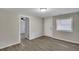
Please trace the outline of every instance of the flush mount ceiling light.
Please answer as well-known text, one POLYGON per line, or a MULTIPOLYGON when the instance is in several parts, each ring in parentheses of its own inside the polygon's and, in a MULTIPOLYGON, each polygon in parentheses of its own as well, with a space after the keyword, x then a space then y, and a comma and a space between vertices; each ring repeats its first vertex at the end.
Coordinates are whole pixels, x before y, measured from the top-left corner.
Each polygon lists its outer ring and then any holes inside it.
POLYGON ((42 12, 46 12, 47 10, 47 8, 40 8, 41 13, 42 12))

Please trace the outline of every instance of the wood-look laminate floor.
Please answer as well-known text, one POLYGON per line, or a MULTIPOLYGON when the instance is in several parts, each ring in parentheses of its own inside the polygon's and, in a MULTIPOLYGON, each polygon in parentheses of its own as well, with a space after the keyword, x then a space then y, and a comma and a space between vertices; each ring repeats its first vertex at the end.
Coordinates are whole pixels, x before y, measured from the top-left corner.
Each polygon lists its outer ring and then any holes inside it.
POLYGON ((2 49, 0 50, 3 51, 79 51, 79 45, 77 44, 75 44, 63 41, 57 40, 52 38, 46 37, 41 37, 33 40, 23 39, 22 40, 21 44, 16 45, 2 49))

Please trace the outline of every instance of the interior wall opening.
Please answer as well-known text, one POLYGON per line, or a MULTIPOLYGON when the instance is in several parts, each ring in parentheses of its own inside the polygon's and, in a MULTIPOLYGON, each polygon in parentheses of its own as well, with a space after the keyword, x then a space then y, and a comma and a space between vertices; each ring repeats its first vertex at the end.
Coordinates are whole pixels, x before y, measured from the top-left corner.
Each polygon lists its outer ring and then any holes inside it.
POLYGON ((29 18, 24 16, 21 16, 20 19, 20 36, 21 40, 26 38, 29 39, 29 18))

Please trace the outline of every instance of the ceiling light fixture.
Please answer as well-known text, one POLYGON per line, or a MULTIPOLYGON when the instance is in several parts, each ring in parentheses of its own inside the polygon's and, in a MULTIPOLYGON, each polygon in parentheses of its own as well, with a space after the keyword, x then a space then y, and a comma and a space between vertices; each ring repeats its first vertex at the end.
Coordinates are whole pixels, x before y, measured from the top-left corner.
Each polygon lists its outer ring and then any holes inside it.
POLYGON ((47 11, 47 8, 40 8, 40 11, 43 12, 47 11))

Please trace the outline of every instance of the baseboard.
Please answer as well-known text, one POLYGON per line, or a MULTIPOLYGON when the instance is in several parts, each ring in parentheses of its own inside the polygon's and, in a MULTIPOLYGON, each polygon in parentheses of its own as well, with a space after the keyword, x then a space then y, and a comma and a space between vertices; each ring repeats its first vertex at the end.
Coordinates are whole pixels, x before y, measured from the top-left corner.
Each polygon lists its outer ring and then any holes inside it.
POLYGON ((29 38, 29 40, 33 40, 42 36, 44 35, 40 35, 38 36, 29 38))
POLYGON ((0 48, 1 49, 2 49, 15 45, 20 44, 20 42, 16 42, 16 43, 11 44, 1 47, 0 48))
POLYGON ((79 42, 77 41, 72 41, 65 39, 64 40, 61 38, 52 37, 55 38, 56 38, 56 39, 68 42, 76 44, 79 44, 79 42))
POLYGON ((63 41, 72 43, 77 44, 79 44, 79 42, 77 41, 72 41, 65 39, 64 40, 61 38, 59 38, 51 36, 46 35, 42 35, 37 37, 35 37, 28 40, 31 40, 44 36, 52 38, 63 41))
POLYGON ((53 36, 47 35, 44 34, 43 36, 49 37, 53 38, 53 36))
POLYGON ((78 44, 79 46, 79 42, 75 41, 71 41, 66 39, 64 40, 59 38, 53 37, 47 36, 45 37, 49 37, 53 39, 54 38, 54 39, 63 41, 75 44, 78 44))
MULTIPOLYGON (((47 37, 49 37, 53 39, 54 38, 54 39, 63 41, 72 43, 77 44, 79 45, 79 42, 66 40, 65 38, 65 40, 54 37, 46 36, 47 37)), ((0 48, 1 49, 2 49, 15 45, 20 44, 20 42, 16 42, 16 43, 11 44, 1 47, 0 48)), ((32 40, 46 35, 40 35, 40 36, 29 39, 32 40)))

